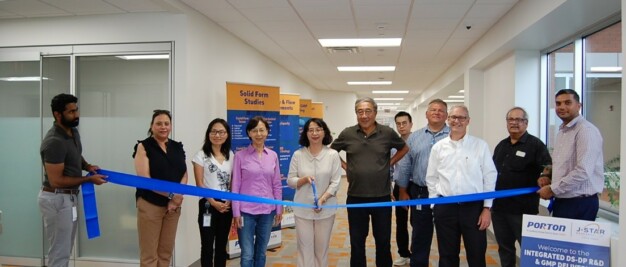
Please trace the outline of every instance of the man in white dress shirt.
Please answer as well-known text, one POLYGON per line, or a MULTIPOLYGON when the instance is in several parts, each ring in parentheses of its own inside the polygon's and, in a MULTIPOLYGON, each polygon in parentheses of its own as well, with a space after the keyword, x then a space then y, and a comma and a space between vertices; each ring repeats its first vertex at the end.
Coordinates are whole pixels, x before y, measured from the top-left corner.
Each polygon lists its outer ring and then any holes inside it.
MULTIPOLYGON (((449 136, 436 143, 433 147, 429 158, 426 179, 430 198, 443 197, 494 191, 497 173, 488 144, 483 140, 467 134, 467 127, 470 121, 469 112, 466 106, 460 105, 451 108, 448 117, 448 123, 450 130, 449 136)), ((485 253, 487 244, 486 237, 486 230, 491 222, 490 208, 492 204, 492 199, 476 201, 434 205, 433 213, 440 258, 439 267, 459 266, 460 241, 462 235, 464 243, 469 267, 486 267, 485 253)))

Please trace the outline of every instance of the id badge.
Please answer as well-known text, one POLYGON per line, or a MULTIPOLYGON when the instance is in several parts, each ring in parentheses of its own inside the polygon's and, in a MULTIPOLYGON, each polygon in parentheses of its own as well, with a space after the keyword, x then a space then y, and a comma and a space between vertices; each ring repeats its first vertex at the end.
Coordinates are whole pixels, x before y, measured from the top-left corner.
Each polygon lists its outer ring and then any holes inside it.
POLYGON ((421 211, 422 209, 422 205, 417 205, 415 206, 416 210, 421 211))
POLYGON ((77 219, 77 210, 76 206, 72 206, 72 220, 74 223, 77 219))
POLYGON ((205 213, 203 216, 203 227, 210 227, 211 225, 211 214, 209 213, 205 213))

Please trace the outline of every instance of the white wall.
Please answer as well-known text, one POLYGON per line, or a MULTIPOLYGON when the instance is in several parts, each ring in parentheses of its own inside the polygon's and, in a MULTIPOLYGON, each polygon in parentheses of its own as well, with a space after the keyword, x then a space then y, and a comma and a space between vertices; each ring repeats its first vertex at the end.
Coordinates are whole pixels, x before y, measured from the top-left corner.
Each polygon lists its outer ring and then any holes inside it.
POLYGON ((484 106, 482 110, 472 105, 470 111, 473 117, 484 113, 484 120, 482 137, 489 145, 492 152, 499 141, 508 136, 505 118, 506 113, 510 108, 514 106, 515 100, 515 92, 516 90, 514 81, 515 77, 515 56, 509 55, 486 69, 483 74, 484 76, 484 106))
POLYGON ((324 90, 317 91, 318 100, 324 103, 324 120, 329 127, 334 138, 336 138, 344 128, 357 124, 356 115, 354 111, 354 104, 357 99, 357 94, 345 92, 336 92, 324 90))

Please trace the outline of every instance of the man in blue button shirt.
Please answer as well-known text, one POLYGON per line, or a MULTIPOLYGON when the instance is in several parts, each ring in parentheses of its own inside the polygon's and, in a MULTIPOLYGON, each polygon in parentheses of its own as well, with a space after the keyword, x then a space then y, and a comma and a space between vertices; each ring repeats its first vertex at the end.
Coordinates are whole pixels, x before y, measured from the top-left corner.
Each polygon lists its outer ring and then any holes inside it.
MULTIPOLYGON (((447 115, 447 105, 442 99, 435 99, 429 102, 426 117, 428 124, 424 127, 412 133, 407 141, 410 148, 404 159, 400 161, 399 168, 395 171, 400 173, 396 182, 400 187, 399 192, 400 200, 416 199, 429 197, 427 186, 425 180, 426 172, 431 149, 436 142, 448 136, 450 131, 446 123, 447 115)), ((430 205, 419 205, 415 206, 411 206, 411 212, 412 238, 410 266, 429 266, 429 256, 433 233, 433 217, 430 205)))

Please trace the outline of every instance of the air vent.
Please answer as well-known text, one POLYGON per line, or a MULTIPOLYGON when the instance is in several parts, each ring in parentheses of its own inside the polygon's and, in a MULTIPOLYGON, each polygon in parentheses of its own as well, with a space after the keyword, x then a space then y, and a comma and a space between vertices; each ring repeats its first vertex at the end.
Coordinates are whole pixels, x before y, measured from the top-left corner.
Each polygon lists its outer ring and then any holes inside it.
POLYGON ((355 54, 360 52, 360 51, 359 47, 328 47, 326 48, 329 54, 341 53, 344 54, 355 54))

